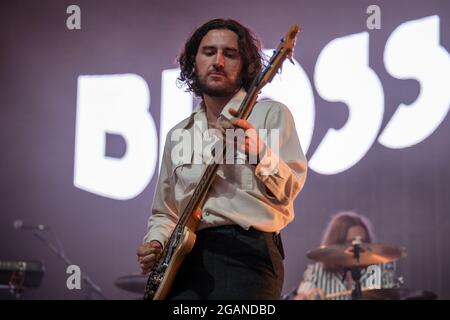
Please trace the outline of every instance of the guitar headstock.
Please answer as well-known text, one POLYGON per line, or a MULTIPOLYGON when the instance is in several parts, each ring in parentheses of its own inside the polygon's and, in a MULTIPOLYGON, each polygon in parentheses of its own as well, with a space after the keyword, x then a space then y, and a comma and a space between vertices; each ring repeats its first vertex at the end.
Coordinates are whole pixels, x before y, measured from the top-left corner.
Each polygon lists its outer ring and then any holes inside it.
POLYGON ((301 28, 298 24, 295 24, 290 27, 288 31, 282 39, 280 43, 272 56, 269 61, 268 64, 262 71, 257 82, 257 86, 260 90, 266 84, 271 81, 280 68, 282 64, 286 58, 290 60, 292 64, 293 62, 292 57, 294 52, 294 48, 296 43, 297 35, 301 28))
POLYGON ((296 43, 297 35, 300 30, 300 26, 297 24, 293 24, 290 28, 281 41, 276 51, 280 51, 285 50, 286 52, 286 57, 293 62, 292 57, 294 52, 294 48, 296 43))

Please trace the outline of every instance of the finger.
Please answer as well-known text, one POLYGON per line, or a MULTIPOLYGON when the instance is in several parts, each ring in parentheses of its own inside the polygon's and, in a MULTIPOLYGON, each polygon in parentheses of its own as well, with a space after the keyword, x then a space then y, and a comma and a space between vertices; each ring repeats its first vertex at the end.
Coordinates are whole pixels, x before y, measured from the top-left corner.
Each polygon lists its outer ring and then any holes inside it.
POLYGON ((154 260, 153 262, 141 263, 139 264, 142 270, 149 269, 147 270, 151 270, 154 266, 156 262, 154 260))
POLYGON ((162 244, 157 240, 153 240, 149 242, 149 246, 154 248, 158 248, 162 249, 162 244))
POLYGON ((156 259, 145 259, 147 260, 143 260, 139 261, 139 264, 144 268, 148 268, 152 266, 156 263, 156 259))
POLYGON ((142 264, 146 264, 153 263, 155 259, 155 257, 153 254, 145 257, 143 257, 139 258, 139 263, 142 264))
POLYGON ((253 127, 251 128, 250 129, 245 131, 246 138, 247 137, 251 139, 251 140, 255 141, 259 138, 257 133, 256 130, 253 129, 253 127))
POLYGON ((234 109, 235 108, 230 108, 229 111, 230 114, 234 116, 237 116, 238 114, 238 110, 234 109))
POLYGON ((250 146, 253 144, 249 137, 246 137, 245 140, 245 147, 247 153, 250 149, 250 146))
POLYGON ((141 266, 141 273, 144 275, 150 272, 151 270, 151 268, 142 268, 141 266))
POLYGON ((145 248, 147 249, 143 249, 137 253, 138 258, 139 257, 143 257, 148 255, 152 253, 156 249, 150 248, 145 248))
POLYGON ((136 252, 138 256, 147 255, 149 252, 149 250, 157 249, 162 250, 162 246, 161 245, 158 241, 154 240, 151 241, 146 243, 145 243, 138 247, 137 251, 136 252))
POLYGON ((143 272, 146 271, 150 270, 153 266, 153 264, 140 264, 140 267, 143 272))
POLYGON ((242 153, 247 154, 248 154, 249 146, 248 140, 244 140, 246 141, 240 145, 240 149, 239 149, 242 153))
POLYGON ((252 129, 253 127, 249 122, 243 119, 233 119, 230 121, 234 124, 232 125, 239 127, 243 129, 252 129))
POLYGON ((136 252, 136 253, 138 256, 142 255, 142 253, 145 249, 146 251, 146 246, 144 245, 140 245, 142 246, 139 246, 136 252))
POLYGON ((156 260, 157 260, 158 255, 154 254, 150 254, 150 255, 143 257, 140 258, 140 262, 143 263, 152 263, 156 260))
POLYGON ((149 263, 140 263, 140 267, 142 270, 149 269, 151 268, 153 264, 149 263))
POLYGON ((154 248, 148 248, 142 249, 142 250, 138 252, 138 257, 142 257, 150 255, 148 254, 158 253, 162 251, 162 249, 157 247, 152 247, 154 248))
POLYGON ((150 243, 146 243, 138 247, 137 252, 136 252, 138 256, 144 255, 147 254, 148 250, 154 247, 155 246, 150 243))

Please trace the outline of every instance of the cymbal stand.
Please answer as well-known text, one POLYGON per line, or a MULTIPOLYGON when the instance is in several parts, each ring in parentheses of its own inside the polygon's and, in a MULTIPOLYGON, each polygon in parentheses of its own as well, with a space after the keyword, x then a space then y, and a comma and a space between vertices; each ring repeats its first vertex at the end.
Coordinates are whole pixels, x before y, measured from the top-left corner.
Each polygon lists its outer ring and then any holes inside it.
POLYGON ((361 272, 362 268, 359 264, 360 255, 361 251, 361 243, 362 245, 361 237, 357 236, 352 242, 353 250, 353 258, 355 258, 358 263, 358 265, 350 268, 351 276, 353 280, 354 284, 351 295, 351 299, 354 300, 361 300, 363 299, 361 287, 361 272))

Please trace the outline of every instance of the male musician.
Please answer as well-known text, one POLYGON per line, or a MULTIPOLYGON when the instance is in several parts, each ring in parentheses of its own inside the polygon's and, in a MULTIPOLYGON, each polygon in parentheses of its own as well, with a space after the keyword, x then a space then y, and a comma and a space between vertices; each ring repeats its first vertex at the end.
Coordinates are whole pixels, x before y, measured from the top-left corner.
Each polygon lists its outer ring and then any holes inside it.
POLYGON ((172 232, 181 212, 191 197, 205 167, 205 163, 196 163, 193 159, 202 158, 203 149, 194 147, 188 157, 180 157, 178 152, 174 152, 180 145, 175 133, 182 129, 189 133, 194 146, 202 145, 207 129, 221 128, 217 121, 220 115, 230 119, 233 125, 246 131, 245 142, 237 147, 245 154, 245 161, 221 164, 201 209, 202 215, 196 232, 197 238, 193 249, 183 262, 167 298, 172 299, 280 299, 284 276, 283 253, 279 233, 294 217, 294 200, 303 187, 306 177, 307 163, 301 148, 292 116, 287 107, 278 102, 266 100, 257 103, 247 120, 237 119, 237 109, 262 67, 262 55, 259 41, 250 30, 233 20, 216 19, 207 22, 192 33, 178 59, 181 70, 179 78, 201 101, 190 116, 171 129, 167 137, 151 215, 148 222, 148 231, 137 253, 143 274, 150 272, 172 232), (277 132, 277 149, 257 134, 259 128, 277 132), (249 159, 257 159, 251 164, 249 159))

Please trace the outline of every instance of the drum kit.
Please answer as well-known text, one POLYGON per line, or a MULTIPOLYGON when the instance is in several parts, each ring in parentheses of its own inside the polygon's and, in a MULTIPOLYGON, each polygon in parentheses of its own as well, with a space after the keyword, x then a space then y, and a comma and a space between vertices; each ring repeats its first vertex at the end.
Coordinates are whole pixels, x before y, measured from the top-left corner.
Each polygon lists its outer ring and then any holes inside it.
POLYGON ((406 252, 405 248, 391 246, 382 244, 372 243, 363 243, 360 237, 356 237, 355 240, 348 244, 324 246, 311 250, 307 253, 307 257, 317 262, 320 262, 326 265, 350 271, 351 277, 354 283, 351 295, 351 300, 433 300, 437 298, 435 294, 428 291, 403 288, 398 287, 394 288, 362 289, 361 284, 361 276, 364 269, 371 265, 375 265, 384 264, 396 261, 406 256, 406 252))
MULTIPOLYGON (((322 246, 307 253, 307 257, 315 261, 349 270, 354 284, 350 294, 352 299, 357 300, 433 300, 437 298, 435 294, 429 291, 408 289, 399 287, 395 288, 365 289, 361 288, 361 275, 365 268, 371 265, 383 264, 396 261, 406 256, 406 250, 403 248, 373 243, 364 243, 357 237, 352 243, 343 245, 322 246)), ((116 286, 124 290, 135 293, 140 294, 144 292, 147 281, 147 276, 143 275, 127 275, 118 278, 115 282, 116 286)))

